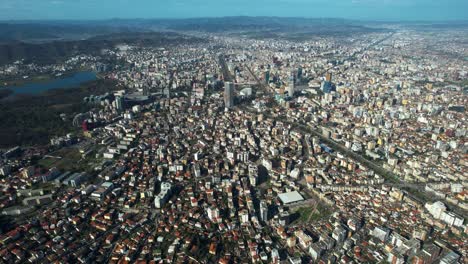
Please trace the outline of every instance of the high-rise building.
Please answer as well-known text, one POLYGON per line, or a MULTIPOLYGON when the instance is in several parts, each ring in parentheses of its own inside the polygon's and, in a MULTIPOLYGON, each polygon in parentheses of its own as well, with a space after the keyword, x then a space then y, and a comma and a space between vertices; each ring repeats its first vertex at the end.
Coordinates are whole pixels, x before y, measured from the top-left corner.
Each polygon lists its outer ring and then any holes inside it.
POLYGON ((265 84, 269 84, 270 78, 270 73, 267 69, 264 73, 264 78, 265 84))
POLYGON ((234 84, 231 82, 225 82, 224 99, 225 106, 226 108, 230 108, 234 106, 234 84))
POLYGON ((123 99, 121 96, 117 96, 115 99, 115 108, 120 111, 123 110, 124 110, 123 99))
POLYGON ((268 207, 265 201, 262 201, 260 204, 260 217, 261 221, 265 222, 268 221, 268 207))
POLYGON ((155 207, 159 209, 160 208, 165 204, 169 197, 171 193, 171 190, 172 186, 170 183, 166 182, 162 182, 161 185, 161 190, 159 194, 154 198, 154 203, 155 207))
POLYGON ((294 76, 292 73, 289 78, 288 89, 287 88, 288 95, 289 97, 293 97, 294 96, 295 88, 295 83, 294 76))
POLYGON ((303 71, 302 67, 299 67, 297 71, 297 80, 299 81, 301 80, 303 75, 303 71))
POLYGON ((327 71, 326 78, 326 79, 323 83, 322 81, 322 86, 321 88, 324 93, 331 93, 332 91, 336 91, 336 87, 335 86, 332 82, 332 73, 328 72, 327 71))
POLYGON ((323 83, 322 81, 322 86, 321 88, 324 93, 331 93, 331 92, 336 90, 333 84, 329 81, 324 81, 323 83))

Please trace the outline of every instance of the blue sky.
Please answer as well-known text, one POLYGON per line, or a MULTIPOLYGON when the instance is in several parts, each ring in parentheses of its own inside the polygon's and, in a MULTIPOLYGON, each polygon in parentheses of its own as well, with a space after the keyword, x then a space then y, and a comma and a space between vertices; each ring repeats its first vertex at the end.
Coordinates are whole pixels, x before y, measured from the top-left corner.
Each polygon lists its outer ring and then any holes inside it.
POLYGON ((0 0, 0 20, 58 19, 98 19, 121 18, 174 18, 236 16, 240 15, 255 16, 311 17, 316 18, 347 18, 365 20, 468 20, 468 0, 0 0))

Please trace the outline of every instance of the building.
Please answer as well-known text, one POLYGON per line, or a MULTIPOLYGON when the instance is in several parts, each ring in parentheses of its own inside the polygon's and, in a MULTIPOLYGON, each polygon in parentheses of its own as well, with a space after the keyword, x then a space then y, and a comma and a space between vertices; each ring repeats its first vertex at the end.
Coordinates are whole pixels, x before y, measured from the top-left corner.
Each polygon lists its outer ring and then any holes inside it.
POLYGON ((170 195, 171 189, 172 187, 170 183, 166 182, 162 182, 161 185, 161 190, 159 194, 155 197, 154 201, 155 207, 159 209, 160 208, 166 203, 170 195))
POLYGON ((279 224, 283 226, 284 226, 289 224, 290 216, 290 215, 288 211, 284 211, 280 213, 279 220, 279 224))
POLYGON ((243 97, 248 97, 252 96, 253 92, 252 88, 248 87, 246 88, 245 88, 240 91, 240 95, 243 97))
POLYGON ((258 182, 257 180, 258 178, 258 168, 257 166, 253 164, 249 164, 248 169, 249 179, 250 183, 252 186, 256 186, 258 182))
POLYGON ((325 251, 324 249, 325 247, 323 243, 321 242, 317 242, 319 243, 312 244, 309 248, 309 253, 313 259, 313 260, 317 260, 318 258, 322 256, 325 251))
POLYGON ((115 99, 115 106, 116 110, 120 111, 124 110, 124 101, 123 97, 119 96, 118 95, 115 99))
POLYGON ((390 229, 383 227, 375 227, 371 234, 374 237, 380 240, 381 241, 386 241, 389 237, 391 232, 390 229))
POLYGON ((333 85, 331 81, 325 81, 323 82, 322 83, 321 90, 325 93, 331 93, 332 91, 336 91, 336 89, 334 85, 333 85))
POLYGON ((425 207, 434 218, 444 221, 446 223, 450 226, 454 226, 459 227, 463 226, 464 220, 464 218, 452 212, 448 212, 446 206, 442 202, 438 201, 431 204, 429 203, 425 204, 425 207))
POLYGON ((30 206, 41 205, 47 204, 52 202, 53 200, 53 196, 52 194, 48 194, 50 195, 36 196, 26 198, 22 201, 24 205, 30 206))
POLYGON ((207 209, 207 214, 209 219, 214 222, 218 222, 220 216, 219 213, 219 209, 213 206, 212 206, 207 209))
POLYGON ((340 226, 335 228, 332 234, 332 238, 336 240, 339 243, 343 243, 347 236, 347 230, 340 226))
POLYGON ((265 201, 262 201, 260 204, 260 217, 261 221, 265 222, 268 221, 268 206, 265 201))
POLYGON ((295 81, 293 73, 292 72, 289 78, 288 86, 287 90, 288 94, 289 97, 293 97, 294 96, 295 88, 295 81))
POLYGON ((73 187, 77 187, 87 179, 87 174, 85 173, 75 173, 73 174, 65 180, 62 182, 66 185, 72 186, 73 187))
POLYGON ((302 78, 303 74, 303 69, 302 67, 298 67, 296 77, 297 75, 297 79, 299 82, 302 78))
POLYGON ((58 169, 54 167, 55 168, 51 168, 49 171, 42 175, 41 176, 43 182, 47 182, 52 181, 60 175, 60 173, 58 169))
POLYGON ((22 171, 22 175, 27 178, 34 176, 35 172, 35 168, 34 166, 30 166, 28 167, 23 169, 22 171))
POLYGON ((225 108, 230 108, 234 106, 234 84, 231 82, 225 82, 224 98, 225 108))
POLYGON ((11 171, 11 167, 10 165, 7 165, 0 167, 0 175, 5 176, 9 175, 11 171))
POLYGON ((114 187, 113 183, 109 182, 104 182, 100 187, 95 190, 91 193, 91 197, 99 200, 105 199, 104 198, 114 187))
POLYGON ((458 263, 459 259, 460 259, 460 255, 452 251, 450 251, 450 252, 441 258, 440 263, 443 264, 453 264, 458 263))
POLYGON ((296 191, 292 191, 294 192, 283 193, 278 195, 279 198, 283 204, 290 204, 298 202, 305 200, 304 199, 300 193, 296 191))
POLYGON ((299 231, 295 231, 294 235, 296 236, 298 240, 300 245, 305 249, 309 247, 312 243, 312 238, 301 230, 297 230, 299 231))

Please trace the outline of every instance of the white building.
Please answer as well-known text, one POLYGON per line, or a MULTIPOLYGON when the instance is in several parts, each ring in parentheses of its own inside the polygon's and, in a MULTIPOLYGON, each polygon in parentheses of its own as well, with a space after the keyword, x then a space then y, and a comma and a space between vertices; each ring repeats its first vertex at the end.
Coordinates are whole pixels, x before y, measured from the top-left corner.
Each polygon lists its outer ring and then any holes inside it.
POLYGON ((219 218, 219 209, 217 208, 212 206, 207 209, 208 218, 212 221, 214 222, 218 222, 219 218))
POLYGON ((260 204, 260 215, 261 221, 265 222, 268 221, 268 207, 265 201, 262 201, 260 204))
POLYGON ((161 192, 155 197, 154 202, 156 208, 161 208, 167 201, 170 195, 171 189, 172 187, 170 183, 166 182, 162 182, 161 185, 161 192))

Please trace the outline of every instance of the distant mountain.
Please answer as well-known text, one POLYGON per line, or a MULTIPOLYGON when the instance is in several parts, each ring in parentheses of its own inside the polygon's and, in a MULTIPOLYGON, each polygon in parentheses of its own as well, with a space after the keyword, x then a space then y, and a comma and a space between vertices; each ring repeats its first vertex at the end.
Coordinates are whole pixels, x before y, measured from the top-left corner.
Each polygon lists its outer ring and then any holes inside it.
POLYGON ((142 45, 160 45, 182 41, 187 41, 186 36, 169 32, 207 32, 231 35, 240 35, 251 38, 282 38, 294 40, 308 39, 317 35, 336 36, 347 36, 372 32, 388 31, 389 25, 396 25, 417 30, 444 30, 452 28, 466 30, 468 23, 464 22, 434 23, 422 22, 414 23, 392 22, 375 22, 325 18, 321 19, 305 18, 259 17, 241 17, 200 18, 180 19, 117 19, 98 21, 18 21, 0 22, 0 64, 9 63, 19 59, 39 63, 51 63, 72 55, 83 53, 95 54, 106 48, 110 48, 119 43, 124 42, 142 45))
POLYGON ((344 32, 349 27, 359 27, 365 30, 369 30, 357 21, 337 19, 284 18, 276 17, 222 17, 220 18, 201 18, 179 19, 118 19, 98 21, 31 21, 9 22, 0 22, 0 43, 15 41, 30 42, 41 42, 55 40, 77 40, 84 39, 96 36, 117 33, 140 32, 169 31, 191 31, 214 32, 266 31, 270 30, 289 31, 306 30, 316 31, 320 28, 322 32, 328 28, 341 28, 344 32))
POLYGON ((306 18, 265 17, 257 17, 239 16, 237 17, 201 18, 177 19, 160 19, 138 20, 116 20, 115 23, 121 25, 130 25, 133 27, 143 29, 160 29, 178 31, 195 31, 219 33, 223 32, 260 31, 266 31, 275 30, 282 31, 313 30, 317 31, 320 27, 323 31, 328 28, 341 28, 344 32, 347 27, 361 27, 367 30, 361 22, 352 20, 325 18, 318 19, 306 18))
POLYGON ((214 32, 226 34, 241 34, 246 37, 259 38, 307 38, 313 35, 324 34, 342 35, 376 31, 381 29, 366 27, 356 21, 337 19, 280 18, 276 17, 225 17, 219 18, 165 19, 138 19, 126 20, 118 19, 99 21, 22 21, 0 23, 0 65, 22 59, 40 64, 54 63, 68 57, 79 54, 99 54, 102 49, 112 48, 117 44, 123 43, 141 45, 151 45, 155 46, 187 41, 187 36, 170 32, 186 32, 190 31, 205 32, 214 32))
POLYGON ((56 40, 75 40, 87 38, 93 36, 102 34, 119 33, 129 31, 134 31, 135 29, 120 27, 91 24, 79 24, 67 22, 62 23, 56 22, 26 22, 22 23, 0 23, 0 42, 10 42, 15 41, 32 42, 36 42, 56 40))
POLYGON ((467 31, 468 29, 468 21, 463 22, 461 21, 459 22, 453 22, 439 23, 441 22, 435 23, 417 23, 407 24, 406 26, 413 29, 417 30, 426 31, 443 30, 441 31, 450 30, 462 30, 467 31))
POLYGON ((300 32, 313 34, 334 33, 350 34, 383 30, 388 25, 396 25, 419 29, 447 29, 452 28, 463 29, 468 27, 468 21, 439 22, 435 23, 425 22, 402 22, 364 21, 328 18, 260 17, 237 16, 235 17, 201 18, 175 19, 116 19, 97 21, 16 21, 0 22, 0 43, 15 41, 30 42, 41 42, 55 40, 81 40, 96 36, 116 33, 170 31, 192 31, 221 33, 244 32, 266 32, 273 31, 287 33, 295 33, 300 32))

